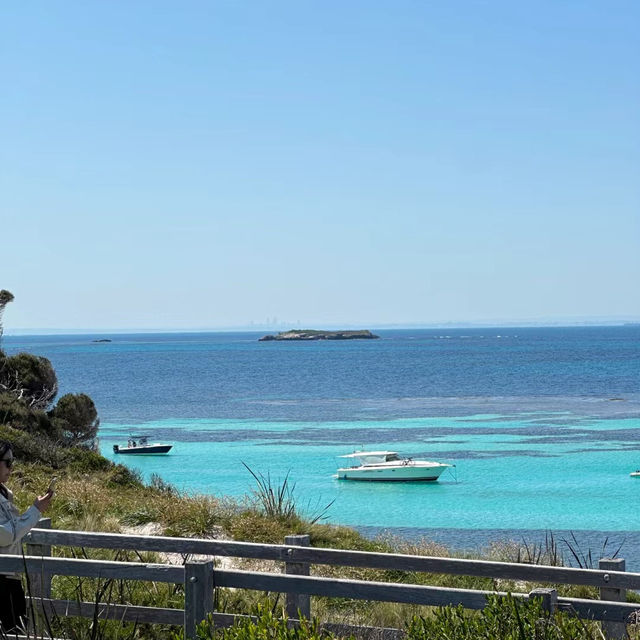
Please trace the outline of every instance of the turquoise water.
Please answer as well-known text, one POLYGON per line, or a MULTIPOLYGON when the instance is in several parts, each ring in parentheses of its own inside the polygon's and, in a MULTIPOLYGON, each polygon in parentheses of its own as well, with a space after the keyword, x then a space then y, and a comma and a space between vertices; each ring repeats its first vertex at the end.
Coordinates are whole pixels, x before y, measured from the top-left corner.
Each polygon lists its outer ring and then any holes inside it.
POLYGON ((583 419, 561 412, 517 416, 481 415, 443 418, 340 422, 270 422, 215 420, 154 421, 142 424, 104 424, 100 432, 103 454, 139 470, 147 479, 155 473, 184 491, 241 497, 250 493, 255 484, 242 462, 277 482, 289 474, 299 503, 313 513, 334 500, 328 512, 328 522, 385 528, 548 529, 635 531, 639 522, 637 508, 640 479, 629 478, 629 472, 640 466, 640 453, 627 441, 640 427, 640 420, 632 418, 600 420, 583 419), (351 483, 333 479, 340 455, 361 447, 396 450, 408 455, 455 463, 454 472, 446 472, 438 483, 351 483), (112 454, 112 444, 125 442, 131 430, 175 444, 170 455, 129 458, 112 454), (384 434, 394 434, 384 441, 384 434))

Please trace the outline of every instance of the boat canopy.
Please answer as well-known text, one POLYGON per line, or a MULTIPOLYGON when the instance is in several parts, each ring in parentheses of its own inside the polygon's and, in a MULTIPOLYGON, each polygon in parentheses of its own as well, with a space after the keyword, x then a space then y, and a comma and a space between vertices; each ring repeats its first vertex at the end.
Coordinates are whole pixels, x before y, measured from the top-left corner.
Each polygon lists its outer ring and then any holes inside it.
POLYGON ((340 456, 343 458, 357 458, 364 464, 377 464, 385 462, 389 462, 400 461, 401 459, 397 452, 391 451, 376 451, 368 452, 362 451, 340 456))
POLYGON ((393 451, 360 451, 340 456, 338 457, 345 458, 360 458, 366 456, 378 456, 397 455, 397 452, 393 451))

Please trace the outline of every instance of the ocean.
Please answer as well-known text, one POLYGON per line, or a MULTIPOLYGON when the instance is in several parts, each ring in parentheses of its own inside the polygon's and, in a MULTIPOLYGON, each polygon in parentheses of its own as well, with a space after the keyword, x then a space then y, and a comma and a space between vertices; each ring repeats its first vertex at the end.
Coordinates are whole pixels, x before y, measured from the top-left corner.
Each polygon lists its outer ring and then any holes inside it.
POLYGON ((538 544, 551 530, 556 538, 597 556, 619 550, 629 568, 640 570, 639 481, 628 474, 640 466, 640 326, 609 327, 375 330, 381 340, 313 342, 258 342, 261 333, 188 333, 49 336, 4 336, 3 347, 8 353, 27 351, 48 357, 57 371, 61 393, 84 392, 94 398, 101 417, 100 440, 103 455, 138 469, 146 479, 157 474, 183 491, 240 497, 250 495, 256 484, 244 465, 278 483, 288 476, 300 505, 310 514, 320 513, 328 503, 327 522, 355 526, 369 536, 383 532, 413 539, 425 537, 458 549, 475 549, 504 538, 538 544), (456 465, 436 483, 349 483, 333 478, 340 456, 362 448, 385 449, 456 465), (112 454, 113 443, 124 444, 132 432, 175 445, 169 456, 130 459, 112 454))

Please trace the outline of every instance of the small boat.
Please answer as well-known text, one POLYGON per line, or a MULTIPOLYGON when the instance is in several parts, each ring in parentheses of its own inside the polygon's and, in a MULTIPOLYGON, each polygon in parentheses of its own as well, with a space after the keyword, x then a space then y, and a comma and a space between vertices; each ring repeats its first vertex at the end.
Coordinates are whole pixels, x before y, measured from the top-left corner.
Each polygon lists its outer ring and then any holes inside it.
POLYGON ((167 454, 171 449, 173 445, 157 443, 148 443, 148 436, 131 436, 128 440, 127 447, 121 447, 118 445, 114 445, 113 448, 114 453, 119 454, 153 455, 160 454, 167 454))
POLYGON ((633 477, 640 477, 640 470, 636 470, 636 471, 630 473, 630 476, 633 477))
POLYGON ((436 481, 445 470, 455 465, 423 460, 414 460, 409 457, 400 457, 397 452, 389 451, 375 451, 369 452, 360 451, 339 457, 359 460, 360 464, 350 467, 339 468, 337 472, 337 479, 365 481, 436 481))

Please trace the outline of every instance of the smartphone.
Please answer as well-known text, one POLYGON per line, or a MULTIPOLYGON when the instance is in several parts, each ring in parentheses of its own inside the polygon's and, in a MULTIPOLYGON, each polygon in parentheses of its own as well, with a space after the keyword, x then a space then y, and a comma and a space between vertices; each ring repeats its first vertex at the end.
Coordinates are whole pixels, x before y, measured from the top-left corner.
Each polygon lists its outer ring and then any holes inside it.
POLYGON ((49 486, 47 490, 47 493, 52 493, 54 492, 57 481, 57 476, 53 476, 50 481, 49 486))

